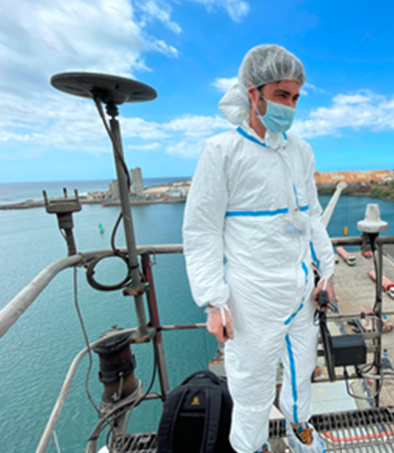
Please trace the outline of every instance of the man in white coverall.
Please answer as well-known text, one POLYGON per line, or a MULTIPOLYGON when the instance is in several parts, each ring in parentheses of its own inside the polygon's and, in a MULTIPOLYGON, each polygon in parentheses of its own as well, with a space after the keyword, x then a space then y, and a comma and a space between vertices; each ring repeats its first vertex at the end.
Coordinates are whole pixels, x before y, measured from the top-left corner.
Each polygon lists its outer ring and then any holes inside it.
POLYGON ((225 343, 225 364, 229 388, 234 404, 230 442, 237 453, 268 452, 268 417, 275 396, 276 374, 279 360, 284 364, 284 375, 279 406, 287 420, 287 435, 294 453, 323 453, 324 448, 318 434, 308 422, 311 415, 311 377, 316 361, 318 327, 314 325, 315 298, 318 291, 325 287, 332 301, 331 277, 334 269, 333 249, 321 218, 321 211, 314 181, 314 156, 309 145, 294 135, 285 133, 291 126, 301 88, 305 81, 304 69, 300 61, 284 48, 274 45, 262 45, 249 50, 242 63, 238 75, 238 83, 220 100, 219 109, 237 128, 208 139, 201 154, 188 198, 184 221, 184 246, 187 269, 193 297, 199 306, 208 306, 208 330, 215 335, 220 343, 225 343), (314 289, 313 259, 322 275, 318 287, 314 289))

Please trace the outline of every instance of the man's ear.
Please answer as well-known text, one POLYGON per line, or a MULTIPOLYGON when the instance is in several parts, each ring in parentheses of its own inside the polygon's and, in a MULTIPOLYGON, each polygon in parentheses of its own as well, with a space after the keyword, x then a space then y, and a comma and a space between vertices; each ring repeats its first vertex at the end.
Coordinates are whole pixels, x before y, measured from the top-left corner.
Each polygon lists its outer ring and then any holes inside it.
POLYGON ((252 82, 248 82, 247 86, 246 86, 249 99, 251 103, 252 104, 253 104, 257 103, 258 99, 258 91, 254 84, 252 82))
POLYGON ((254 88, 256 88, 254 84, 252 82, 248 82, 246 86, 247 91, 250 92, 248 91, 254 88))

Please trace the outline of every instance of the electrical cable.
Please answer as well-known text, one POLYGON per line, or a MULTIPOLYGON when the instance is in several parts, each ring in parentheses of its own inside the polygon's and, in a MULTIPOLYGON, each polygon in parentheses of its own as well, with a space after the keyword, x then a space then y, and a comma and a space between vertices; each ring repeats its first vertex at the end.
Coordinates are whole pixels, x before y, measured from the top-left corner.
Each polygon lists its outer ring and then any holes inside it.
POLYGON ((126 163, 122 154, 118 148, 117 144, 108 125, 100 100, 96 95, 93 98, 100 117, 103 123, 111 142, 114 150, 123 168, 125 174, 127 178, 127 184, 129 190, 131 186, 130 176, 126 163))
POLYGON ((103 256, 90 260, 86 266, 86 275, 88 283, 95 289, 102 291, 111 291, 120 289, 128 285, 132 280, 131 273, 132 269, 129 265, 127 258, 127 254, 119 253, 114 255, 123 260, 126 265, 127 269, 127 273, 125 277, 118 283, 111 285, 105 285, 101 283, 94 279, 95 268, 99 262, 105 259, 112 258, 112 256, 103 256))
POLYGON ((57 452, 57 453, 61 453, 60 445, 58 439, 57 435, 55 430, 53 430, 53 435, 56 448, 57 452))
MULTIPOLYGON (((143 401, 150 392, 152 388, 156 378, 158 366, 158 362, 156 350, 153 346, 153 354, 154 358, 152 374, 151 380, 147 389, 145 393, 141 397, 141 398, 134 403, 130 408, 127 408, 127 411, 129 411, 128 418, 125 426, 127 427, 132 413, 132 409, 143 401)), ((125 434, 119 441, 121 444, 121 452, 126 444, 127 440, 125 434)), ((110 436, 113 431, 113 427, 111 427, 107 434, 106 440, 106 444, 107 448, 109 448, 108 444, 110 436)), ((160 395, 162 400, 164 396, 160 395)))
POLYGON ((363 377, 367 374, 365 373, 369 373, 369 371, 371 371, 374 366, 374 363, 372 362, 370 363, 365 364, 361 365, 359 365, 355 368, 360 371, 360 376, 363 377))
MULTIPOLYGON (((118 417, 124 413, 129 412, 128 418, 125 425, 126 429, 129 422, 132 412, 132 410, 144 400, 150 392, 152 388, 156 378, 158 366, 157 354, 155 348, 153 348, 153 364, 152 375, 151 380, 147 389, 145 393, 130 406, 131 407, 127 406, 119 412, 116 412, 116 416, 118 417)), ((106 436, 106 444, 107 448, 111 451, 110 444, 110 437, 114 430, 112 425, 106 436)), ((119 448, 119 442, 121 445, 120 452, 125 446, 127 441, 125 433, 117 442, 117 448, 119 448)), ((100 432, 106 428, 107 424, 105 424, 100 428, 100 432)), ((162 400, 164 398, 160 395, 162 400)), ((97 426, 94 431, 96 431, 97 426)))
POLYGON ((102 430, 106 428, 109 424, 113 430, 114 428, 113 424, 115 422, 109 418, 113 416, 119 417, 129 410, 130 410, 130 404, 132 404, 131 409, 139 402, 139 399, 133 402, 132 398, 135 398, 135 394, 139 394, 142 389, 141 381, 137 381, 137 387, 133 393, 127 397, 120 402, 114 405, 109 411, 102 415, 100 419, 91 433, 89 437, 86 452, 96 452, 97 441, 102 430))
POLYGON ((112 231, 111 236, 110 242, 112 250, 114 251, 115 255, 122 255, 116 247, 115 242, 116 233, 119 226, 122 218, 123 218, 123 214, 121 211, 116 221, 112 231))
MULTIPOLYGON (((117 144, 109 127, 99 98, 94 95, 93 99, 95 103, 97 110, 112 144, 115 153, 120 162, 127 179, 127 183, 128 193, 130 190, 131 184, 130 175, 125 161, 122 153, 118 148, 117 144)), ((115 242, 115 236, 121 220, 123 216, 122 210, 121 211, 113 229, 111 236, 111 246, 115 254, 119 255, 119 251, 116 249, 115 242)))
MULTIPOLYGON (((379 303, 378 299, 379 294, 381 290, 380 286, 382 273, 382 269, 380 266, 380 259, 378 262, 377 255, 376 241, 375 243, 376 236, 370 235, 371 248, 375 272, 376 278, 376 298, 375 303, 373 307, 373 312, 376 316, 377 312, 379 303)), ((380 373, 381 378, 376 379, 376 396, 378 396, 382 390, 384 379, 384 374, 382 368, 381 358, 380 356, 382 343, 381 342, 381 335, 379 339, 375 339, 374 342, 378 347, 378 354, 375 353, 374 361, 374 365, 378 373, 380 373)), ((382 305, 382 300, 380 300, 379 314, 377 322, 377 329, 380 335, 382 334, 382 327, 383 325, 381 317, 382 305)))
MULTIPOLYGON (((157 355, 154 349, 154 361, 151 381, 146 392, 139 398, 132 402, 130 407, 130 399, 126 398, 118 403, 109 411, 103 416, 102 416, 90 435, 86 451, 89 452, 94 450, 98 438, 103 429, 105 429, 110 423, 111 428, 107 434, 107 439, 109 442, 109 437, 114 430, 113 421, 109 418, 113 416, 119 417, 125 413, 125 412, 130 411, 144 400, 149 393, 154 383, 156 377, 158 365, 157 355)), ((129 396, 134 397, 134 392, 129 396)), ((137 387, 137 391, 139 390, 137 387)))
POLYGON ((380 394, 381 386, 382 388, 384 378, 383 373, 381 376, 371 375, 363 375, 364 380, 365 378, 372 379, 377 381, 381 381, 381 383, 380 388, 377 389, 374 394, 371 395, 367 397, 365 397, 357 395, 351 391, 349 383, 349 377, 345 366, 344 369, 344 374, 347 393, 353 398, 361 400, 365 400, 369 401, 374 398, 380 394))
MULTIPOLYGON (((378 268, 378 264, 376 256, 376 248, 374 242, 371 246, 373 260, 376 278, 375 284, 376 286, 376 293, 377 295, 380 289, 379 287, 378 276, 378 271, 377 273, 378 268)), ((377 301, 376 299, 373 309, 374 314, 376 310, 377 301)))
MULTIPOLYGON (((74 299, 74 303, 80 323, 88 354, 89 362, 87 371, 85 379, 85 391, 89 400, 93 407, 100 417, 108 418, 104 415, 100 411, 93 399, 90 393, 89 388, 89 378, 93 363, 92 351, 90 345, 86 329, 80 309, 78 298, 77 279, 77 268, 74 266, 73 273, 74 299)), ((107 418, 107 422, 112 425, 112 421, 107 418)))
POLYGON ((82 315, 80 309, 78 300, 77 281, 77 269, 78 268, 74 267, 73 272, 74 299, 74 303, 77 313, 82 331, 85 342, 87 349, 89 361, 88 368, 85 380, 85 390, 89 400, 92 405, 98 414, 100 415, 100 410, 99 410, 90 393, 88 386, 90 374, 93 363, 93 359, 91 349, 82 315))

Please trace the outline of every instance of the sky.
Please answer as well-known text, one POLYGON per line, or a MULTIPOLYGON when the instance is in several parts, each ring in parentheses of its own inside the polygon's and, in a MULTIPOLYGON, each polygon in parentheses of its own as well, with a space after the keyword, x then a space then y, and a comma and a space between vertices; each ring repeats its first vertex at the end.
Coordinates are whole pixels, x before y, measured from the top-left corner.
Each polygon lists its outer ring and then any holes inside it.
POLYGON ((235 82, 241 61, 249 49, 260 44, 279 44, 293 52, 304 64, 307 80, 298 103, 296 120, 291 130, 312 145, 316 158, 316 170, 321 171, 380 169, 394 169, 393 149, 394 135, 394 2, 387 0, 363 1, 277 0, 20 0, 12 2, 0 0, 0 183, 115 178, 115 171, 110 143, 92 101, 68 95, 54 89, 49 81, 53 74, 72 71, 97 72, 131 78, 152 86, 159 95, 154 101, 121 105, 119 117, 126 161, 129 168, 140 166, 145 177, 190 177, 194 172, 200 151, 206 138, 233 128, 216 106, 228 88, 235 82))

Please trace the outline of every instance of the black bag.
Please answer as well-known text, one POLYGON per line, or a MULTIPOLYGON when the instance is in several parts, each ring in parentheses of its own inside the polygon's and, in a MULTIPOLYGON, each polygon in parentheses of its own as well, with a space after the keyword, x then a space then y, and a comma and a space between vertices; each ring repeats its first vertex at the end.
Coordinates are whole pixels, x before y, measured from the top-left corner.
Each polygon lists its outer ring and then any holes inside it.
POLYGON ((207 369, 194 373, 184 380, 182 384, 167 395, 158 432, 158 453, 234 453, 229 442, 229 437, 231 421, 232 401, 225 381, 220 379, 213 373, 207 369))

